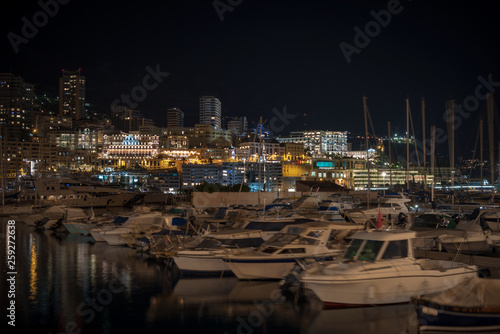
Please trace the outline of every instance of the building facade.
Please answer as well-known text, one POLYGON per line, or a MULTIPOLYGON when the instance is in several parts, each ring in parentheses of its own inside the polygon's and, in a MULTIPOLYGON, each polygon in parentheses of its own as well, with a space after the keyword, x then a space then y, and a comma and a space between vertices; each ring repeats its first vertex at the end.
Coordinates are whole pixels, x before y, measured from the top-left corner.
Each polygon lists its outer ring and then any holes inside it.
POLYGON ((167 109, 166 126, 167 128, 178 127, 184 127, 184 114, 181 109, 177 108, 173 107, 175 108, 171 108, 167 109))
POLYGON ((10 73, 0 73, 0 126, 2 138, 13 141, 24 140, 28 140, 32 134, 34 106, 34 85, 25 82, 23 78, 10 73))
POLYGON ((217 129, 222 129, 222 122, 221 103, 219 99, 213 96, 200 96, 200 108, 199 112, 200 112, 199 116, 200 124, 209 124, 213 125, 217 129))
POLYGON ((68 116, 77 121, 85 117, 85 109, 86 81, 85 77, 81 75, 81 71, 80 69, 76 71, 69 71, 63 70, 62 75, 59 81, 59 116, 68 116))

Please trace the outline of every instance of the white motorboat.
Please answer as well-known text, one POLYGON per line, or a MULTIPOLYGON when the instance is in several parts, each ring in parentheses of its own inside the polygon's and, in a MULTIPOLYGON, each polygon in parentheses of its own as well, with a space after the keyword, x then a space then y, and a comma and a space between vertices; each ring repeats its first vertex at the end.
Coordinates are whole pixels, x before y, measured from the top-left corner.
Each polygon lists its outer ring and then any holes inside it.
POLYGON ((480 253, 490 253, 494 251, 496 245, 500 245, 500 234, 496 233, 492 233, 490 229, 483 230, 483 228, 479 222, 480 216, 475 222, 461 222, 457 224, 456 228, 440 235, 438 239, 439 243, 446 251, 451 252, 480 253))
POLYGON ((500 211, 499 207, 494 209, 484 209, 479 212, 478 218, 480 221, 480 223, 483 227, 483 229, 489 229, 494 233, 500 233, 500 211))
POLYGON ((379 209, 383 220, 387 222, 391 222, 403 215, 408 215, 409 211, 406 203, 410 202, 410 199, 402 196, 397 197, 383 197, 378 200, 378 202, 369 208, 346 210, 345 215, 346 220, 350 221, 357 224, 368 224, 372 223, 378 218, 379 209))
POLYGON ((329 199, 321 201, 320 205, 318 210, 320 214, 328 214, 332 212, 338 212, 339 214, 343 214, 345 210, 353 209, 361 204, 359 199, 355 197, 339 195, 340 194, 334 194, 329 197, 329 199))
POLYGON ((185 223, 185 218, 180 217, 177 215, 164 215, 159 212, 154 212, 152 213, 142 214, 129 217, 122 225, 100 233, 100 235, 109 245, 133 245, 137 238, 145 236, 155 232, 158 232, 163 229, 177 229, 180 224, 177 220, 183 220, 185 223))
POLYGON ((58 206, 54 206, 47 208, 40 212, 34 213, 30 215, 25 216, 21 216, 19 220, 28 225, 32 226, 36 226, 36 221, 39 221, 44 218, 55 219, 57 220, 64 217, 65 213, 65 210, 66 206, 62 205, 56 205, 58 206))
POLYGON ((228 266, 239 279, 281 279, 290 273, 298 260, 312 259, 316 258, 325 259, 333 259, 346 248, 346 244, 342 241, 353 231, 363 229, 363 225, 357 225, 349 223, 314 222, 303 224, 286 226, 283 230, 260 246, 257 250, 248 252, 237 252, 233 254, 228 254, 224 256, 224 260, 228 266))
POLYGON ((420 250, 441 250, 441 247, 439 243, 439 238, 442 234, 447 232, 456 228, 456 222, 450 214, 439 212, 426 212, 411 219, 412 221, 410 228, 411 230, 416 231, 416 237, 413 242, 413 248, 420 250))
POLYGON ((291 213, 285 216, 272 217, 268 216, 262 216, 256 219, 251 219, 243 223, 241 227, 245 229, 254 230, 258 230, 262 231, 262 238, 266 241, 276 234, 282 230, 285 226, 290 225, 300 224, 317 221, 321 221, 318 219, 305 217, 305 216, 293 213, 291 213))
POLYGON ((107 242, 102 235, 104 232, 112 230, 121 225, 127 221, 129 217, 127 216, 119 216, 111 218, 105 218, 88 231, 93 238, 97 242, 107 242))
POLYGON ((312 266, 300 275, 300 282, 305 288, 313 291, 320 300, 324 302, 326 306, 347 307, 402 303, 409 302, 412 296, 443 291, 477 275, 478 267, 457 262, 425 259, 415 259, 413 254, 412 241, 415 237, 415 231, 393 230, 369 230, 355 233, 352 237, 352 241, 343 258, 327 265, 312 266))
POLYGON ((177 266, 183 274, 192 274, 205 275, 227 273, 231 272, 230 268, 225 264, 222 258, 225 254, 229 253, 236 249, 252 249, 260 246, 263 242, 261 231, 257 230, 241 229, 231 229, 210 233, 205 235, 200 238, 200 242, 195 247, 178 251, 172 256, 177 266))

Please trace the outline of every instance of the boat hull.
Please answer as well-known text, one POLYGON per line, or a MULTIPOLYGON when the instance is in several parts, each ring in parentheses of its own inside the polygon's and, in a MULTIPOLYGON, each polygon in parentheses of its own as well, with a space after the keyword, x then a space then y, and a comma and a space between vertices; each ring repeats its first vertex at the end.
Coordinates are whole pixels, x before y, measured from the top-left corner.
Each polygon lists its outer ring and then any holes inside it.
POLYGON ((428 302, 424 300, 415 299, 414 304, 420 331, 444 331, 467 332, 500 330, 500 312, 490 312, 487 310, 483 310, 476 308, 463 308, 451 307, 428 302))
POLYGON ((292 271, 296 263, 295 258, 279 259, 273 259, 243 260, 231 258, 232 259, 225 259, 226 264, 239 279, 281 279, 292 271))
POLYGON ((173 257, 175 263, 179 269, 183 274, 196 275, 212 275, 224 273, 232 273, 231 269, 228 267, 221 257, 214 255, 198 255, 178 254, 173 257))
POLYGON ((443 291, 467 279, 477 276, 477 272, 475 271, 460 268, 445 274, 437 270, 431 270, 427 273, 417 272, 412 273, 406 272, 399 275, 396 271, 390 277, 354 278, 344 277, 340 274, 332 279, 318 275, 320 277, 305 275, 301 280, 305 287, 313 291, 317 296, 321 300, 327 305, 354 305, 361 306, 405 303, 409 302, 413 296, 429 293, 433 293, 443 291))

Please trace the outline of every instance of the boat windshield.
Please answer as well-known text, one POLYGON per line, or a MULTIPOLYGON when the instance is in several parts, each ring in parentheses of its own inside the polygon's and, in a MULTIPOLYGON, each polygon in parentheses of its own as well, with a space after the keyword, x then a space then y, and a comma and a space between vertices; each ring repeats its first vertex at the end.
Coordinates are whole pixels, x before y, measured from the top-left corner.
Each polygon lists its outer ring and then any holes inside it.
POLYGON ((282 247, 290 243, 296 239, 298 238, 298 236, 293 234, 278 233, 269 239, 266 243, 266 245, 270 245, 278 247, 282 247))
POLYGON ((384 242, 385 241, 354 239, 345 254, 343 259, 351 259, 365 261, 374 261, 378 254, 384 242))

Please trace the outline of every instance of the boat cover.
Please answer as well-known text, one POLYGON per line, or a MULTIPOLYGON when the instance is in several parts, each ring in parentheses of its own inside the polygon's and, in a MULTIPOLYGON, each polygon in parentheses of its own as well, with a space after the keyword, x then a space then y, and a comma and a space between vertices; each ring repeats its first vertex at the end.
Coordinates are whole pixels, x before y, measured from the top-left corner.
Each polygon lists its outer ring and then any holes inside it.
POLYGON ((434 295, 422 296, 421 298, 431 302, 446 306, 470 308, 475 307, 485 307, 489 308, 494 307, 500 307, 500 279, 494 279, 474 277, 448 290, 434 295))

